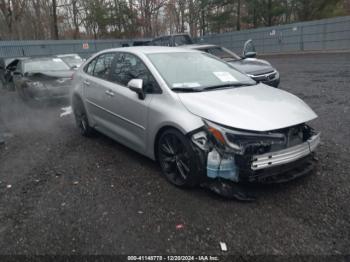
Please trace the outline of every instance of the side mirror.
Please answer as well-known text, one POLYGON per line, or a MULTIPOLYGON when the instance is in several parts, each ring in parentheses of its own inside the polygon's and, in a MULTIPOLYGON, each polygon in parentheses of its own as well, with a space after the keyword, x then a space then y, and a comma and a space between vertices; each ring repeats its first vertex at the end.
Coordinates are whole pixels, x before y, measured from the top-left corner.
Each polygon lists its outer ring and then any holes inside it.
POLYGON ((244 54, 244 58, 255 58, 257 54, 256 52, 248 52, 244 54))
POLYGON ((130 80, 127 86, 128 86, 128 88, 138 94, 139 99, 144 100, 145 98, 145 94, 143 88, 143 80, 141 79, 133 79, 131 80, 130 80))
POLYGON ((252 40, 251 39, 247 41, 246 41, 244 45, 243 54, 243 58, 255 58, 257 54, 256 51, 255 47, 252 40))

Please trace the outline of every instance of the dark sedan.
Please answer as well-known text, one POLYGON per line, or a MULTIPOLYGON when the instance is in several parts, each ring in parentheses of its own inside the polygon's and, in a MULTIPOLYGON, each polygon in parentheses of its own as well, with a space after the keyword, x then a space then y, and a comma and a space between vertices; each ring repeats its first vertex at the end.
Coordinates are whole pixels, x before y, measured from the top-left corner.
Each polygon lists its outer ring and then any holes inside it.
POLYGON ((189 45, 184 47, 188 48, 198 50, 209 53, 220 58, 224 60, 230 64, 236 69, 246 74, 256 81, 261 82, 270 86, 277 87, 279 86, 280 80, 279 72, 267 61, 255 58, 256 54, 255 51, 250 51, 246 49, 250 47, 248 46, 250 42, 247 42, 245 47, 244 56, 240 57, 233 52, 221 46, 205 44, 201 45, 189 45))
POLYGON ((16 90, 21 98, 26 101, 40 101, 55 98, 68 98, 71 88, 71 81, 75 70, 70 69, 68 65, 59 58, 53 57, 46 57, 44 58, 33 58, 20 61, 14 73, 14 81, 16 90))

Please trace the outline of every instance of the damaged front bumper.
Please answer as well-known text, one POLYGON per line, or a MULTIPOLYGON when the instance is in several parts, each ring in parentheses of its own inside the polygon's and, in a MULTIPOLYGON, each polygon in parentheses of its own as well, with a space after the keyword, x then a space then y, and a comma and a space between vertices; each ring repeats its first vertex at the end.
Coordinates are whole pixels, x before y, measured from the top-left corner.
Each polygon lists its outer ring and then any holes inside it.
POLYGON ((253 160, 251 166, 251 170, 260 170, 266 168, 273 167, 293 162, 308 155, 314 151, 320 142, 320 134, 316 134, 309 139, 305 142, 299 145, 294 146, 280 151, 268 153, 261 155, 257 155, 253 156, 253 160))
POLYGON ((30 96, 37 100, 59 99, 65 98, 69 98, 70 91, 71 87, 71 81, 69 80, 65 80, 63 84, 59 82, 55 83, 53 83, 31 82, 27 83, 26 90, 30 96))
MULTIPOLYGON (((205 180, 210 181, 218 180, 230 182, 271 183, 277 183, 286 182, 307 174, 311 172, 314 168, 315 161, 314 152, 320 142, 320 133, 316 133, 313 129, 305 125, 301 125, 297 127, 289 128, 303 133, 303 141, 299 143, 295 142, 290 136, 290 130, 283 130, 285 136, 284 140, 280 135, 281 133, 258 134, 254 135, 249 134, 249 139, 243 139, 244 142, 248 141, 252 143, 252 137, 258 140, 253 142, 253 149, 248 147, 240 147, 239 143, 235 144, 234 137, 230 137, 226 132, 233 132, 225 128, 221 129, 216 125, 209 122, 212 127, 205 127, 209 130, 198 132, 192 136, 192 140, 197 148, 204 154, 202 165, 206 168, 205 180), (270 147, 267 146, 270 138, 270 147), (284 143, 285 149, 280 145, 284 143), (267 137, 271 134, 271 138, 267 137)), ((244 132, 238 131, 234 131, 237 138, 241 138, 244 132)))

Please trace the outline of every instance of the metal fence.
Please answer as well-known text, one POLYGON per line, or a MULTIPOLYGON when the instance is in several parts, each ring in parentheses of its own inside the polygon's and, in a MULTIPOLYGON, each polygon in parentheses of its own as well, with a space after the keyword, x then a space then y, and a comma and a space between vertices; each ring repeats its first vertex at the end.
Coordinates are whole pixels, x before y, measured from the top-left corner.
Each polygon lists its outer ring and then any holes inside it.
POLYGON ((262 54, 277 53, 283 53, 309 51, 321 51, 344 50, 350 50, 350 16, 342 17, 306 22, 270 27, 219 34, 208 35, 203 37, 203 42, 221 45, 238 53, 239 54, 242 52, 243 46, 246 40, 253 39, 257 52, 262 54))
POLYGON ((84 58, 89 56, 92 54, 105 49, 120 47, 126 44, 130 44, 130 40, 123 40, 117 39, 115 40, 51 40, 29 41, 0 41, 0 57, 10 57, 33 56, 45 56, 59 54, 64 54, 75 53, 79 54, 84 58))
MULTIPOLYGON (((257 50, 260 54, 298 52, 303 51, 315 51, 350 50, 350 16, 330 19, 298 23, 240 31, 236 31, 228 33, 207 35, 203 37, 202 41, 206 43, 210 43, 224 46, 240 54, 243 48, 244 42, 249 39, 253 39, 257 50)), ((114 40, 62 40, 56 41, 52 40, 34 41, 0 41, 0 57, 36 56, 72 53, 77 53, 84 57, 90 56, 93 53, 110 48, 119 47, 141 39, 125 40, 116 39, 114 40)))

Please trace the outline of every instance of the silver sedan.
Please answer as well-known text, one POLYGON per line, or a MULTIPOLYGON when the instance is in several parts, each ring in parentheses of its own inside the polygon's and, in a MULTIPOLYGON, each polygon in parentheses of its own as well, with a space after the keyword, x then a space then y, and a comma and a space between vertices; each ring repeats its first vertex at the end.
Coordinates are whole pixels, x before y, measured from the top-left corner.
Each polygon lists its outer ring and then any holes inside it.
POLYGON ((221 183, 254 182, 270 183, 287 181, 310 172, 314 162, 313 154, 321 136, 306 123, 317 117, 313 110, 301 100, 292 94, 256 82, 233 68, 228 64, 209 54, 199 51, 165 47, 131 47, 106 50, 96 54, 85 62, 74 75, 74 90, 72 96, 72 104, 77 125, 84 136, 89 136, 96 130, 140 153, 159 162, 164 176, 174 185, 187 187, 217 181, 221 183))

